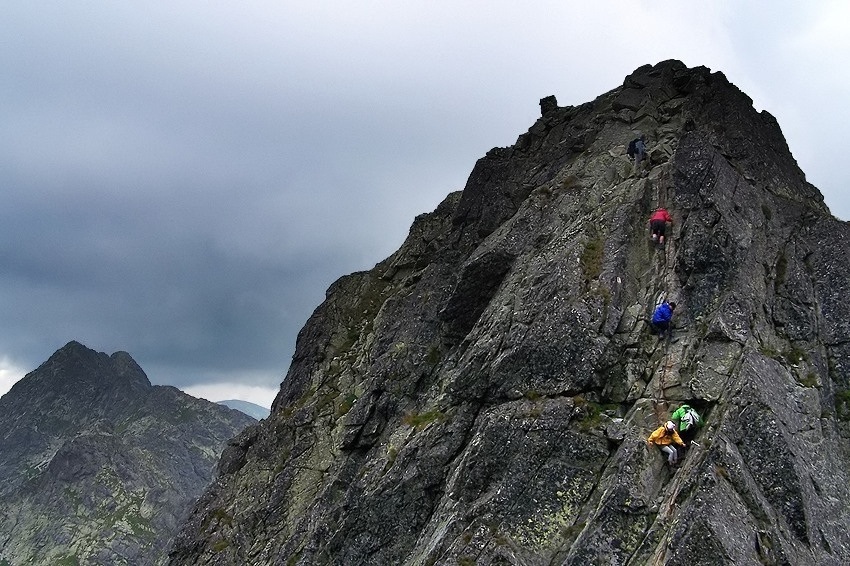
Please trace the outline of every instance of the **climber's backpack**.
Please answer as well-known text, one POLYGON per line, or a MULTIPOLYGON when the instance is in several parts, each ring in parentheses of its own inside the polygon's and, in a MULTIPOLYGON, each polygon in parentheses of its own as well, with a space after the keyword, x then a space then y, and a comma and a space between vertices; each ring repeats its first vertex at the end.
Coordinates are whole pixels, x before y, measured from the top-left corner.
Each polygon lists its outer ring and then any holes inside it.
POLYGON ((627 154, 631 159, 635 156, 636 150, 636 144, 638 140, 639 139, 635 139, 628 143, 627 154))
POLYGON ((682 418, 681 421, 686 424, 685 430, 689 429, 692 427, 702 427, 702 419, 694 409, 689 408, 682 418))

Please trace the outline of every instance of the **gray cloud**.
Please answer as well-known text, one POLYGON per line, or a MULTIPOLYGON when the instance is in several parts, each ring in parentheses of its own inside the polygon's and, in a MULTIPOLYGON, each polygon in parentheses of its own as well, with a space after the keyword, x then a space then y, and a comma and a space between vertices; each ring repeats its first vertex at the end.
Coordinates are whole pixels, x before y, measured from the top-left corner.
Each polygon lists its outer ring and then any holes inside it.
POLYGON ((399 246, 414 216, 432 209, 448 192, 461 188, 476 159, 493 146, 509 145, 537 119, 539 98, 554 93, 561 104, 580 104, 618 85, 635 67, 673 57, 721 71, 778 119, 801 166, 838 217, 850 218, 846 170, 840 167, 849 80, 842 67, 848 53, 847 34, 829 27, 829 22, 850 20, 841 4, 774 4, 770 23, 758 12, 711 4, 698 5, 613 3, 603 8, 562 2, 504 3, 377 2, 344 6, 333 3, 151 3, 137 7, 100 2, 60 7, 35 2, 6 7, 0 30, 7 44, 0 54, 0 125, 0 184, 3 188, 0 209, 0 357, 28 371, 73 338, 101 351, 129 350, 156 382, 182 386, 234 381, 275 388, 286 369, 297 332, 335 277, 372 266, 399 246))

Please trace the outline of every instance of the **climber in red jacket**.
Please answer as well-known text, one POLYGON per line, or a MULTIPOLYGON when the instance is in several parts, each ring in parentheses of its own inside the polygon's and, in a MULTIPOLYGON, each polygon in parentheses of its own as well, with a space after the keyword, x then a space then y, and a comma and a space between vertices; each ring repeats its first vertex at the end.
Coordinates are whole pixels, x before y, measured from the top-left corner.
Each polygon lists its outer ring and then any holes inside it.
POLYGON ((673 220, 665 208, 658 207, 649 219, 651 232, 651 235, 653 242, 657 242, 662 245, 664 244, 666 228, 668 222, 672 224, 673 220))

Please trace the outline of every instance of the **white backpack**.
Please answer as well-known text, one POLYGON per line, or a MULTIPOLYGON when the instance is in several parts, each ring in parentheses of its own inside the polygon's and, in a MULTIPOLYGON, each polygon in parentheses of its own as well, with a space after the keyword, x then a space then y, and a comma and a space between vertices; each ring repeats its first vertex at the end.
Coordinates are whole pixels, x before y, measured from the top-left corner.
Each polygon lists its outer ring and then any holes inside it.
POLYGON ((685 430, 701 425, 701 419, 694 409, 690 409, 682 416, 681 422, 686 425, 685 430))

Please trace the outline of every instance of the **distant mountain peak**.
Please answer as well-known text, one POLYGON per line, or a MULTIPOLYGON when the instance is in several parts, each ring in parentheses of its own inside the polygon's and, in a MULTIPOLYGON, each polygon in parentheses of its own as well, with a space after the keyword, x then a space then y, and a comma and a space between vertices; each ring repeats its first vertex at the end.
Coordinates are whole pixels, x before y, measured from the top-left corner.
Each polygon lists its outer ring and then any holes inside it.
POLYGON ((59 380, 71 384, 76 383, 102 382, 106 385, 117 380, 131 384, 135 387, 146 388, 152 386, 143 369, 138 365, 129 353, 122 351, 116 352, 111 355, 96 351, 74 340, 69 342, 55 352, 38 368, 26 376, 23 381, 34 376, 53 381, 59 380))
POLYGON ((13 386, 0 400, 0 492, 0 564, 153 564, 163 557, 178 518, 211 479, 216 460, 229 439, 256 421, 245 414, 190 396, 173 387, 153 386, 128 352, 99 353, 73 340, 55 352, 49 359, 13 386))
POLYGON ((232 409, 240 411, 249 416, 257 420, 261 420, 267 418, 270 413, 270 409, 253 403, 242 400, 230 399, 230 400, 217 401, 218 404, 226 406, 232 409))

